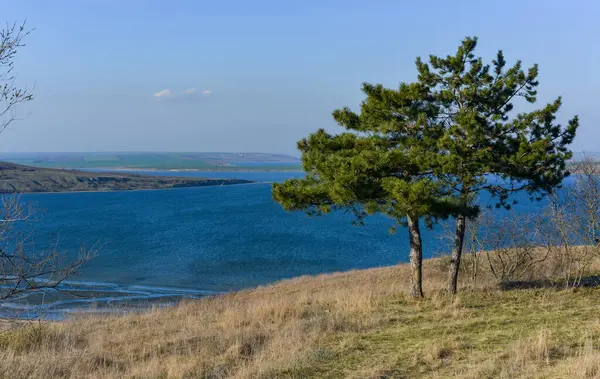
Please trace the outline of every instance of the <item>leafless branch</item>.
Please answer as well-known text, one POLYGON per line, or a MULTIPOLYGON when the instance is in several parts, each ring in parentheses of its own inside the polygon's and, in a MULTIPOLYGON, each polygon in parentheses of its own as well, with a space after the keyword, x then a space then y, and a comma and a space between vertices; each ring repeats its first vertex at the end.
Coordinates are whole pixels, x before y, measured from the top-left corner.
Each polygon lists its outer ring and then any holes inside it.
POLYGON ((0 198, 0 246, 0 300, 11 299, 34 292, 40 292, 57 289, 64 280, 75 274, 80 267, 94 257, 97 250, 95 246, 91 249, 81 248, 78 256, 72 260, 53 246, 49 249, 38 251, 30 240, 26 226, 36 219, 37 211, 33 205, 24 201, 17 195, 5 195, 0 198))
POLYGON ((34 30, 26 28, 26 22, 21 23, 6 24, 4 28, 0 30, 0 133, 2 133, 12 122, 16 120, 15 108, 20 104, 27 102, 33 99, 33 95, 29 90, 21 88, 16 85, 15 78, 13 74, 15 56, 20 48, 25 46, 24 39, 34 30))

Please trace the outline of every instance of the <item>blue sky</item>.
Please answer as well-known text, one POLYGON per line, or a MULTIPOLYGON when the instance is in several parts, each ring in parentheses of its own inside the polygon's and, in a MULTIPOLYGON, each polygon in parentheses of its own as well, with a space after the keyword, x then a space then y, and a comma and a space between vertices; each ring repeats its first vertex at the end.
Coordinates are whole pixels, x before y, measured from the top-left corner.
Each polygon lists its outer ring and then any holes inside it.
POLYGON ((600 26, 600 2, 590 1, 399 1, 307 0, 303 1, 163 0, 6 0, 2 2, 3 22, 26 20, 34 30, 16 59, 18 84, 33 88, 36 100, 18 110, 22 119, 0 136, 0 151, 251 151, 296 154, 296 141, 318 128, 339 130, 331 118, 331 110, 346 105, 356 108, 362 100, 361 81, 381 83, 388 86, 415 79, 414 57, 451 54, 464 36, 480 36, 478 53, 491 60, 497 49, 503 49, 508 62, 521 58, 525 64, 540 63, 540 101, 549 101, 559 94, 564 98, 561 120, 579 113, 582 125, 573 150, 600 151, 600 113, 596 111, 599 96, 600 26))

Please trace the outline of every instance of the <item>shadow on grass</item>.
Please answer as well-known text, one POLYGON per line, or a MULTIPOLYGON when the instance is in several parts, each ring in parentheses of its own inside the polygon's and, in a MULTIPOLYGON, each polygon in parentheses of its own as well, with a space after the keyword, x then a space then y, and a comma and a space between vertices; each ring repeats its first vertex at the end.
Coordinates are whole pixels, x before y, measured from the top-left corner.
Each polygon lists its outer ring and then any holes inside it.
MULTIPOLYGON (((566 284, 566 280, 557 280, 553 281, 549 280, 532 280, 530 281, 509 281, 500 283, 500 289, 506 291, 520 289, 554 288, 565 288, 566 284)), ((573 286, 571 283, 570 287, 588 288, 595 287, 600 287, 600 275, 593 275, 591 276, 587 276, 582 278, 578 285, 573 286)))

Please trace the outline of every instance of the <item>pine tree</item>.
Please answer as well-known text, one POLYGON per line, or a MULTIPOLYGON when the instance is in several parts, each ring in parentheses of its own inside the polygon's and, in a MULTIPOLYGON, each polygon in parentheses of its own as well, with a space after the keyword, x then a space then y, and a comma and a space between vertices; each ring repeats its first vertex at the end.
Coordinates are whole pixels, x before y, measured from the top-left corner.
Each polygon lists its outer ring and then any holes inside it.
POLYGON ((303 179, 288 180, 273 187, 273 196, 286 210, 304 210, 310 215, 327 213, 333 210, 343 210, 352 212, 356 218, 354 224, 361 225, 367 215, 379 213, 389 216, 393 221, 392 230, 397 225, 407 225, 409 234, 411 277, 410 295, 414 297, 422 297, 422 245, 420 229, 420 219, 429 227, 438 219, 458 214, 458 198, 452 195, 450 190, 432 176, 437 154, 437 144, 445 132, 444 126, 430 122, 437 116, 437 107, 428 101, 426 90, 420 83, 401 84, 398 89, 390 89, 365 83, 362 88, 367 98, 362 102, 360 115, 347 108, 333 111, 333 117, 346 131, 335 136, 320 129, 298 143, 298 147, 302 154, 302 163, 307 176, 303 179))
MULTIPOLYGON (((489 191, 496 199, 496 207, 510 208, 510 195, 517 191, 527 191, 532 199, 538 199, 558 186, 568 174, 565 163, 572 155, 567 146, 572 142, 579 124, 578 117, 573 117, 565 127, 554 121, 561 105, 561 97, 535 111, 519 113, 512 117, 513 102, 520 99, 527 103, 536 103, 538 66, 534 65, 525 72, 520 60, 508 69, 502 51, 498 51, 497 55, 490 65, 484 65, 482 59, 473 53, 477 45, 477 38, 465 38, 454 55, 443 58, 431 55, 428 64, 417 58, 418 83, 437 114, 433 122, 445 130, 437 145, 437 162, 433 164, 435 176, 445 188, 451 188, 465 207, 482 191, 489 191)), ((456 216, 455 238, 448 281, 448 292, 456 293, 464 236, 467 211, 456 216)))
POLYGON ((568 173, 565 162, 573 156, 567 147, 573 140, 580 121, 576 115, 564 127, 554 121, 561 104, 561 97, 537 110, 512 115, 514 100, 522 99, 529 103, 536 103, 538 66, 534 65, 525 72, 519 60, 508 70, 501 50, 491 65, 484 65, 482 59, 473 55, 478 38, 465 38, 454 55, 443 58, 431 55, 427 64, 417 57, 418 81, 408 84, 403 82, 398 89, 387 89, 380 85, 363 84, 365 96, 359 115, 346 108, 333 112, 334 119, 348 131, 332 136, 321 129, 298 143, 307 178, 274 185, 273 197, 288 210, 303 210, 310 214, 322 214, 334 209, 344 209, 355 213, 357 225, 369 214, 382 213, 391 217, 399 224, 408 226, 410 246, 411 276, 411 295, 422 297, 421 282, 422 246, 419 225, 422 218, 429 227, 438 219, 453 216, 456 220, 455 236, 448 279, 448 292, 456 293, 458 276, 467 219, 480 212, 476 203, 477 195, 486 190, 495 198, 496 207, 511 208, 511 194, 525 190, 532 199, 538 200, 561 184, 568 173))

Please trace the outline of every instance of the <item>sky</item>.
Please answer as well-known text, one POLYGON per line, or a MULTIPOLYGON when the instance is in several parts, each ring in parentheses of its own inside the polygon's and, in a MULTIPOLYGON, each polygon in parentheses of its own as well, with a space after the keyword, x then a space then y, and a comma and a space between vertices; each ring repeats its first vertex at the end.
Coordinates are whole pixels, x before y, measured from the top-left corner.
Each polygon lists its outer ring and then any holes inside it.
POLYGON ((321 127, 333 133, 343 131, 330 117, 333 110, 347 105, 356 110, 363 98, 361 82, 381 83, 389 87, 416 79, 415 57, 452 54, 465 36, 479 36, 478 54, 489 62, 501 48, 509 64, 520 58, 525 65, 540 64, 539 103, 549 102, 560 94, 565 102, 558 119, 563 122, 578 113, 581 124, 573 151, 600 151, 600 114, 597 110, 600 88, 598 65, 600 58, 600 2, 589 0, 428 1, 344 0, 265 1, 203 0, 3 0, 1 6, 4 22, 25 21, 33 30, 15 59, 16 84, 31 89, 36 99, 18 108, 19 120, 0 136, 0 152, 183 151, 264 152, 298 155, 295 142, 321 127))

